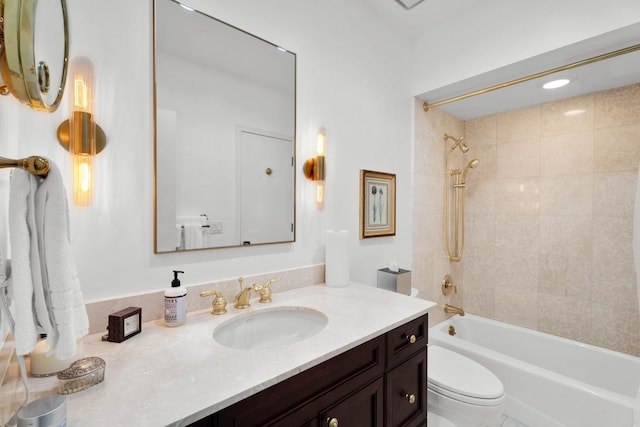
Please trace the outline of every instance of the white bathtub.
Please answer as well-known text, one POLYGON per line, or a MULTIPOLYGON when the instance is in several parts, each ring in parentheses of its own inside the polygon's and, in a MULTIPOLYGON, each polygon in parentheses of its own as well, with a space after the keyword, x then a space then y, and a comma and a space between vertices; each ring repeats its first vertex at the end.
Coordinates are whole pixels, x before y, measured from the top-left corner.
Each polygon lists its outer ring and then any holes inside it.
POLYGON ((468 314, 464 317, 456 316, 430 328, 429 343, 452 349, 482 364, 496 374, 504 384, 507 397, 505 411, 507 415, 532 427, 631 427, 633 423, 633 406, 640 383, 640 358, 635 357, 520 327, 468 314), (450 336, 447 331, 450 325, 454 325, 456 336, 450 336))

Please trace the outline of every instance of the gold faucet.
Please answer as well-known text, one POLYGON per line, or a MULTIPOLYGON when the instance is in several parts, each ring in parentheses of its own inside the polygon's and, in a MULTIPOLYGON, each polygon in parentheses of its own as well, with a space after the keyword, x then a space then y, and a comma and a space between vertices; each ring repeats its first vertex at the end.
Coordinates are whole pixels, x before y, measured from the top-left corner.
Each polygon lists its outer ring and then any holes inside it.
POLYGON ((459 314, 460 316, 464 316, 465 314, 464 310, 461 308, 457 307, 447 304, 445 304, 444 311, 449 314, 459 314))
POLYGON ((234 307, 238 309, 245 309, 250 308, 249 300, 251 295, 251 291, 255 288, 252 287, 257 284, 243 288, 243 278, 239 276, 238 280, 240 287, 240 292, 235 298, 234 303, 234 307))
POLYGON ((200 292, 200 297, 205 297, 215 295, 215 297, 212 301, 212 314, 217 315, 221 315, 227 313, 226 306, 227 302, 221 292, 216 290, 209 291, 204 291, 200 292))
POLYGON ((272 297, 271 299, 272 292, 270 288, 271 283, 276 282, 281 280, 281 277, 277 277, 269 280, 263 285, 253 284, 252 286, 254 290, 258 291, 260 296, 259 303, 268 303, 272 302, 272 297))

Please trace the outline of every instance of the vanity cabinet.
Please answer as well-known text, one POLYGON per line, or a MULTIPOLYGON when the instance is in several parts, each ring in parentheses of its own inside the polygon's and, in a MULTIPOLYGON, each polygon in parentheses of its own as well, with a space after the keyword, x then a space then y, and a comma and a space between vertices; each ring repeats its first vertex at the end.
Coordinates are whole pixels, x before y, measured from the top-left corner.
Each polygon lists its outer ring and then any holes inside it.
POLYGON ((428 318, 424 315, 307 370, 245 399, 191 425, 193 426, 232 427, 290 427, 294 426, 315 427, 369 427, 416 427, 426 425, 427 404, 427 360, 428 318))

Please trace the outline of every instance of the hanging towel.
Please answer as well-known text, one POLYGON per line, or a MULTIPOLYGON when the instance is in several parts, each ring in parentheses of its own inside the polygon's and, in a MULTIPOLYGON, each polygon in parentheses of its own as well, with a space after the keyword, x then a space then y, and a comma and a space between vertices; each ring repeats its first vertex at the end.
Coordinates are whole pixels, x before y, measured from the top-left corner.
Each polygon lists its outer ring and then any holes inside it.
POLYGON ((184 224, 184 245, 185 249, 198 249, 203 247, 203 229, 201 225, 197 224, 184 224))
POLYGON ((66 193, 61 174, 54 162, 49 161, 50 167, 47 178, 40 184, 36 192, 35 201, 36 221, 40 246, 39 247, 43 286, 49 313, 53 321, 54 333, 47 336, 47 341, 51 346, 51 352, 56 354, 59 359, 71 358, 76 353, 76 340, 88 334, 89 323, 69 239, 69 217, 66 193))
POLYGON ((12 251, 12 275, 9 290, 9 294, 13 301, 15 326, 14 341, 17 355, 25 355, 32 351, 35 346, 38 336, 36 317, 33 301, 34 286, 32 274, 31 259, 31 242, 37 239, 35 225, 33 221, 34 203, 34 196, 37 186, 37 178, 22 169, 14 169, 11 174, 10 183, 9 206, 9 234, 12 251))
POLYGON ((176 249, 184 249, 183 244, 183 238, 184 230, 182 225, 180 224, 176 224, 176 229, 175 240, 176 249))

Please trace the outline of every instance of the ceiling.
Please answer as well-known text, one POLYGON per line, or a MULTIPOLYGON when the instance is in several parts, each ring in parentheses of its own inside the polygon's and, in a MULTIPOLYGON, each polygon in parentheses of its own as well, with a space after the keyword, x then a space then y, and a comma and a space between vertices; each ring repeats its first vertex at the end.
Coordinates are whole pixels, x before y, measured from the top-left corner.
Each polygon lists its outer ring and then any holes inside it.
MULTIPOLYGON (((557 73, 461 100, 437 107, 465 120, 501 112, 559 100, 632 84, 640 82, 640 49, 636 51, 557 73), (568 78, 572 82, 562 88, 551 90, 543 89, 542 84, 560 78, 568 78)), ((429 104, 521 78, 636 45, 640 42, 640 23, 540 55, 418 95, 418 98, 429 104)))
MULTIPOLYGON (((640 82, 640 50, 620 56, 512 86, 437 107, 464 120, 572 97, 640 82), (573 82, 562 88, 551 91, 541 87, 545 82, 566 76, 573 82)), ((624 28, 589 39, 518 62, 439 88, 417 95, 420 100, 431 103, 457 96, 569 64, 640 43, 640 22, 624 28)), ((475 14, 476 22, 482 22, 482 12, 487 10, 484 0, 453 1, 449 0, 427 0, 407 11, 394 0, 371 0, 372 7, 388 19, 409 37, 417 37, 434 28, 440 29, 449 27, 455 32, 455 25, 464 25, 458 18, 462 15, 475 14)), ((503 0, 496 0, 492 4, 499 9, 507 8, 503 0)))

